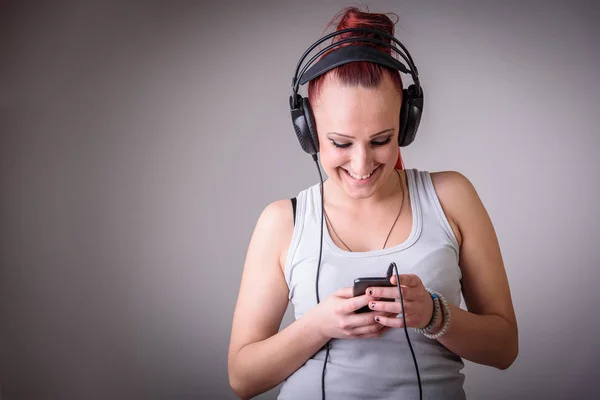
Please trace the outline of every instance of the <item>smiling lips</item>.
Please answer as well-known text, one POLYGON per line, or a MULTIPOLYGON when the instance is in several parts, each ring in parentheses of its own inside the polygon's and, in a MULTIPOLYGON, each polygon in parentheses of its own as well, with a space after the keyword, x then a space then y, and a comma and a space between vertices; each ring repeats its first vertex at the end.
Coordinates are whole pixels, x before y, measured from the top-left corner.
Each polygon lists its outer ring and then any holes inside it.
POLYGON ((377 167, 372 170, 369 174, 361 176, 353 173, 347 170, 342 168, 349 176, 355 180, 360 181, 364 181, 368 180, 379 167, 378 165, 377 167))

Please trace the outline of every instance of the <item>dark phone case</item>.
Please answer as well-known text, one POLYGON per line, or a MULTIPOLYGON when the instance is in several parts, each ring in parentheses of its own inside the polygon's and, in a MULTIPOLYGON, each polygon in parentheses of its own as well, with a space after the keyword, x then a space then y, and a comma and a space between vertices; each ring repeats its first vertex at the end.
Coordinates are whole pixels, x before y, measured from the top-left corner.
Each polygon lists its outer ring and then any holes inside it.
MULTIPOLYGON (((370 287, 396 287, 396 285, 392 284, 387 278, 383 277, 364 277, 355 279, 353 289, 353 297, 359 296, 365 294, 366 289, 370 287)), ((355 311, 355 313, 361 313, 373 311, 367 305, 355 311)), ((397 299, 391 298, 379 298, 380 301, 394 301, 397 299)))

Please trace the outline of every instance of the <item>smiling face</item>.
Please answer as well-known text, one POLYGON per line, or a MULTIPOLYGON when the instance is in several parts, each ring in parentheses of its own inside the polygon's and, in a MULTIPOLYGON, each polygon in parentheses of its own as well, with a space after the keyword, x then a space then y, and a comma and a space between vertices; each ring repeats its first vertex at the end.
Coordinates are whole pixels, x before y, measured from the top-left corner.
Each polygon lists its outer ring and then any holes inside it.
POLYGON ((335 74, 330 74, 323 83, 317 101, 312 106, 318 133, 321 163, 328 176, 345 194, 354 199, 367 199, 379 191, 390 179, 392 174, 395 183, 397 179, 394 168, 398 158, 398 136, 401 95, 396 89, 389 75, 385 74, 377 87, 371 88, 343 85, 335 78, 335 74))

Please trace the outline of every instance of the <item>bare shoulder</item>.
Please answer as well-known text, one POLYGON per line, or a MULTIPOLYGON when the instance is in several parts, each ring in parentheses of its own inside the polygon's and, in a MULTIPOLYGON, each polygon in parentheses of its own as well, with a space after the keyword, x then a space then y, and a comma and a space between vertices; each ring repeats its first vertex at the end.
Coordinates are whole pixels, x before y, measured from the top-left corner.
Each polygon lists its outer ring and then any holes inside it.
POLYGON ((229 349, 229 362, 231 363, 237 353, 247 344, 265 339, 277 333, 284 313, 288 304, 288 287, 281 267, 283 258, 282 249, 287 249, 293 230, 293 220, 291 200, 278 200, 267 205, 263 210, 257 220, 247 251, 241 279, 237 302, 235 307, 229 349))
POLYGON ((461 173, 456 171, 442 171, 430 173, 433 184, 441 205, 453 229, 459 243, 462 243, 463 234, 461 231, 461 223, 464 216, 468 214, 468 210, 475 205, 481 203, 475 188, 469 179, 461 173))
POLYGON ((260 219, 262 219, 267 223, 273 224, 273 227, 279 228, 283 228, 289 223, 293 228, 293 223, 292 204, 290 199, 279 199, 281 200, 276 200, 268 204, 264 209, 261 214, 260 219))
POLYGON ((483 217, 487 218, 487 213, 481 214, 485 210, 480 198, 473 184, 466 176, 459 172, 455 171, 441 171, 432 173, 431 174, 432 181, 441 204, 448 217, 461 228, 461 224, 466 223, 465 219, 469 219, 473 217, 483 217))
POLYGON ((463 200, 477 196, 474 186, 466 176, 457 171, 440 171, 438 172, 432 172, 431 177, 438 195, 444 197, 444 200, 452 201, 458 199, 463 200))
POLYGON ((276 249, 279 255, 280 265, 283 269, 288 249, 292 238, 294 227, 293 207, 290 199, 281 199, 272 202, 267 205, 262 212, 257 222, 256 229, 259 235, 270 241, 272 249, 276 249))
POLYGON ((463 293, 469 310, 474 312, 483 314, 488 313, 502 316, 516 325, 507 278, 500 248, 493 224, 473 184, 461 173, 454 171, 444 171, 431 174, 437 194, 444 210, 456 226, 461 236, 461 246, 460 265, 463 272, 463 293))

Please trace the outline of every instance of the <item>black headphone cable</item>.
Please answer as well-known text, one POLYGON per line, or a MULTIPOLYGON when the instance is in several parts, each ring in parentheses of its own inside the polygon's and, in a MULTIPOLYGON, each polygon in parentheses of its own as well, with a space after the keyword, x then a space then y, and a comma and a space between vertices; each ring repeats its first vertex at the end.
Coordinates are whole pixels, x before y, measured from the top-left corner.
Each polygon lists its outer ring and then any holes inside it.
MULTIPOLYGON (((422 400, 422 385, 418 366, 415 354, 411 343, 406 325, 403 296, 401 289, 399 275, 396 263, 393 262, 389 265, 387 275, 388 280, 391 276, 392 270, 394 270, 397 282, 397 286, 400 298, 402 309, 402 314, 403 326, 415 366, 417 376, 419 391, 419 399, 422 400)), ((314 153, 312 157, 315 162, 319 175, 320 180, 321 200, 321 223, 320 246, 315 285, 317 304, 320 304, 319 287, 319 278, 322 256, 324 224, 324 186, 322 173, 318 161, 318 156, 314 153)), ((326 367, 329 355, 330 345, 330 340, 325 344, 326 350, 326 354, 322 369, 321 384, 322 400, 325 400, 325 375, 326 367)))
POLYGON ((402 314, 403 326, 406 336, 407 341, 411 352, 414 363, 417 376, 419 391, 419 399, 422 400, 422 388, 420 375, 418 366, 414 351, 411 343, 406 325, 403 297, 401 289, 399 275, 396 263, 392 261, 388 268, 387 277, 389 281, 391 275, 392 269, 395 270, 395 274, 397 282, 397 286, 400 298, 402 308, 402 314))
MULTIPOLYGON (((315 285, 317 304, 320 303, 319 288, 319 278, 320 268, 322 256, 323 235, 324 229, 323 230, 324 216, 324 197, 323 178, 321 170, 319 166, 318 160, 318 156, 314 153, 312 157, 316 164, 320 179, 321 201, 321 224, 320 243, 319 258, 317 266, 317 272, 316 276, 315 285)), ((325 400, 325 374, 326 366, 328 359, 330 347, 330 342, 328 341, 325 346, 326 348, 326 354, 323 366, 321 379, 322 399, 325 400)))

